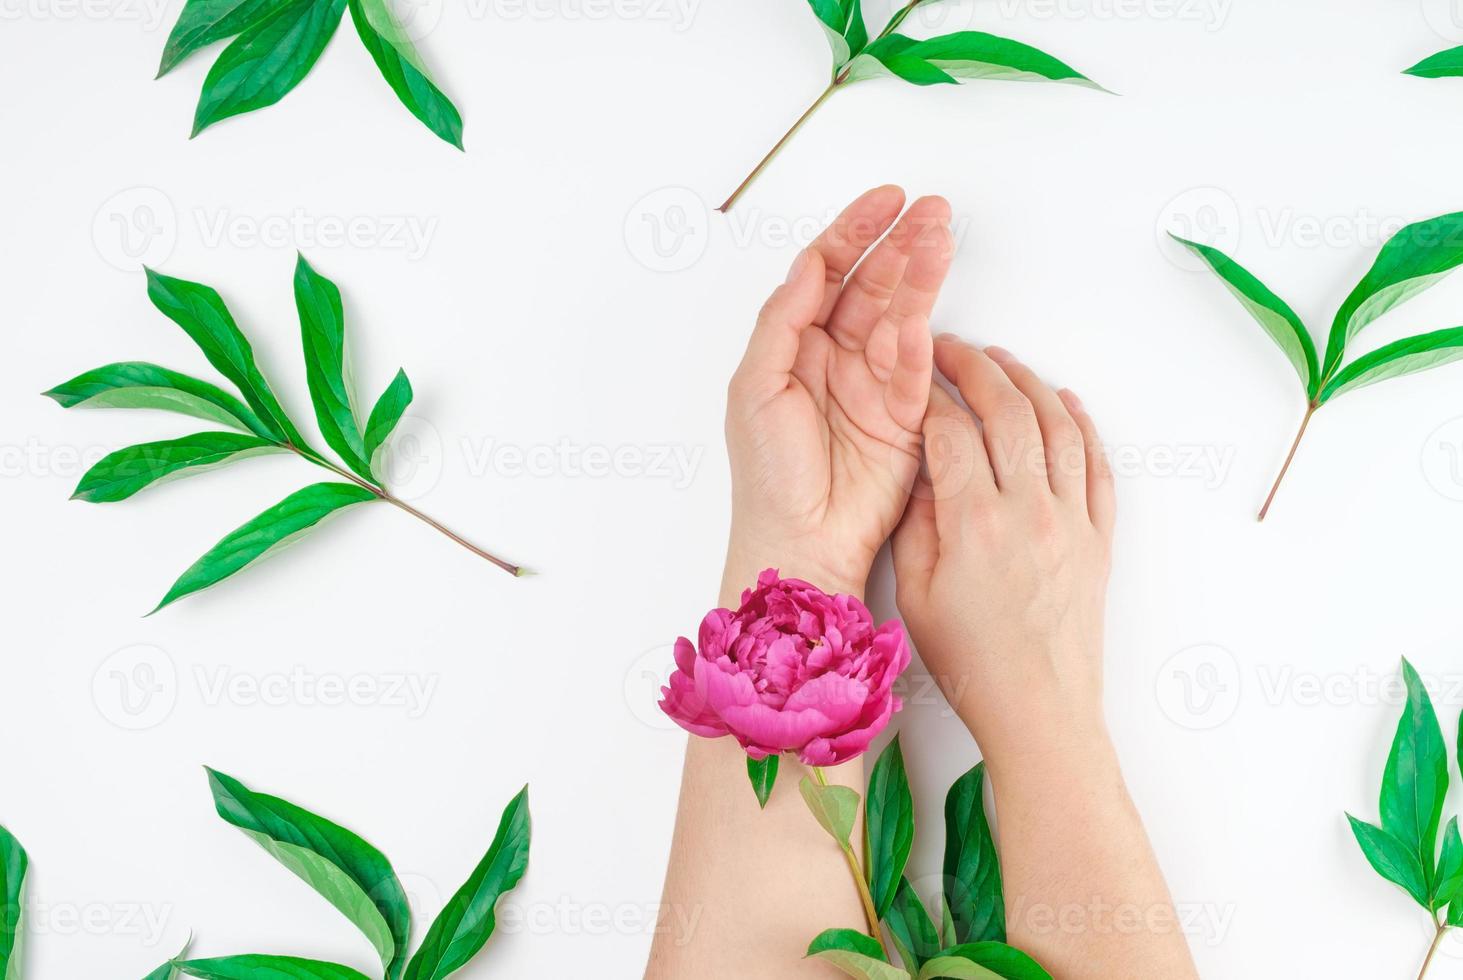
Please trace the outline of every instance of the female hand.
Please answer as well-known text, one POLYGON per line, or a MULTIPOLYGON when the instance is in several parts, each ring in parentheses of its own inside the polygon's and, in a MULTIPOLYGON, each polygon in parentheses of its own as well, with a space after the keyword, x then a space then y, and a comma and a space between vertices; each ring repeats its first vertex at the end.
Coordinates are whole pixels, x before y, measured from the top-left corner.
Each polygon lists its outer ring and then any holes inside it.
POLYGON ((795 260, 786 283, 775 291, 760 314, 743 360, 729 386, 726 430, 733 482, 733 520, 722 601, 732 603, 766 566, 810 581, 826 591, 861 595, 874 557, 902 514, 921 459, 921 428, 930 390, 932 347, 928 320, 953 256, 949 205, 941 197, 920 198, 877 247, 904 205, 904 193, 888 185, 863 194, 795 260))

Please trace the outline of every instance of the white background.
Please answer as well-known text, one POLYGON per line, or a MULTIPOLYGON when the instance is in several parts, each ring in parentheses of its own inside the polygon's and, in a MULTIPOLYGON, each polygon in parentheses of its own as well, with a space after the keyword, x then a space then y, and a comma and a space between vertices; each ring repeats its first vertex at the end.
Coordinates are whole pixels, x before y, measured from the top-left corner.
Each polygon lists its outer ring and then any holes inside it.
MULTIPOLYGON (((1039 44, 1122 95, 991 82, 933 91, 877 80, 836 96, 729 218, 708 212, 822 87, 828 53, 811 13, 797 0, 596 5, 594 0, 437 0, 419 12, 425 56, 466 117, 466 155, 437 142, 396 103, 347 22, 309 79, 280 105, 185 138, 211 50, 157 83, 151 75, 179 4, 137 0, 0 0, 4 206, 0 240, 6 350, 0 364, 6 666, 0 677, 0 817, 33 855, 30 978, 141 976, 197 930, 196 953, 291 952, 372 967, 370 950, 348 923, 211 812, 203 763, 349 824, 392 857, 417 901, 418 933, 478 860, 509 797, 532 782, 533 866, 471 977, 636 976, 644 962, 672 824, 682 741, 652 707, 672 642, 714 602, 727 518, 721 394, 757 308, 809 235, 854 194, 883 181, 950 197, 961 243, 935 327, 1007 346, 1084 397, 1120 458, 1122 512, 1109 625, 1109 713, 1128 774, 1208 977, 1412 977, 1431 934, 1425 916, 1365 865, 1341 813, 1376 819, 1376 792, 1398 707, 1390 682, 1404 654, 1432 679, 1450 744, 1462 704, 1457 555, 1463 544, 1463 367, 1352 394, 1321 413, 1268 523, 1253 518, 1299 419, 1303 400, 1287 363, 1217 284, 1159 236, 1169 227, 1228 247, 1321 332, 1382 241, 1380 226, 1463 208, 1463 83, 1404 78, 1401 69, 1463 38, 1442 1, 940 0, 911 33, 978 27, 1039 44), (296 246, 343 288, 363 399, 405 365, 419 393, 397 463, 405 493, 468 536, 542 573, 516 582, 395 511, 358 508, 263 568, 144 620, 174 576, 223 533, 318 474, 298 459, 252 460, 107 506, 67 502, 84 458, 202 427, 161 414, 65 412, 36 393, 97 364, 139 358, 213 376, 186 338, 147 304, 140 261, 221 289, 295 416, 310 419, 289 280, 296 246), (526 473, 503 448, 673 452, 696 462, 684 476, 622 456, 617 473, 593 475, 574 457, 526 473), (385 696, 326 706, 305 687, 261 699, 247 689, 300 673, 308 681, 430 684, 423 705, 385 696), (346 220, 357 224, 353 244, 328 238, 346 220)), ((923 817, 916 873, 936 869, 943 789, 978 757, 966 734, 915 676, 902 727, 923 817)), ((1463 322, 1463 278, 1407 305, 1363 334, 1359 347, 1463 322)), ((892 615, 890 572, 881 563, 870 592, 877 614, 892 615)), ((1433 976, 1463 977, 1462 941, 1448 948, 1433 976)))

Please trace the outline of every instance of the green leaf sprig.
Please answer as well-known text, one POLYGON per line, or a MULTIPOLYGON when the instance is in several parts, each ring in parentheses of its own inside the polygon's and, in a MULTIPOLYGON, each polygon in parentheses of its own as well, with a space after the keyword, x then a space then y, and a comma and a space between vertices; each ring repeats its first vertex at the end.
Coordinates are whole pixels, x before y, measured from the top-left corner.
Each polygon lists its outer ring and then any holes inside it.
POLYGON ((1405 338, 1363 355, 1343 366, 1348 343, 1368 324, 1432 286, 1463 263, 1463 211, 1408 225, 1387 240, 1370 270, 1346 298, 1334 318, 1323 361, 1319 357, 1309 329, 1289 305, 1231 257, 1216 248, 1172 236, 1202 259, 1278 346, 1296 370, 1307 399, 1306 410, 1290 451, 1258 516, 1264 521, 1316 411, 1338 396, 1381 381, 1430 369, 1463 357, 1463 327, 1454 327, 1405 338))
MULTIPOLYGON (((1463 925, 1463 844, 1456 815, 1442 832, 1441 852, 1438 840, 1442 811, 1450 778, 1445 741, 1427 690, 1412 665, 1404 659, 1401 666, 1408 694, 1384 770, 1379 799, 1380 827, 1347 815, 1352 831, 1368 862, 1381 877, 1401 887, 1431 917, 1436 933, 1417 980, 1423 979, 1448 930, 1463 925)), ((1458 746, 1463 761, 1463 739, 1458 746)))
POLYGON ((1404 74, 1427 79, 1463 76, 1463 45, 1442 51, 1425 59, 1405 70, 1404 74))
POLYGON ((28 857, 22 846, 7 829, 0 825, 0 980, 20 980, 22 973, 22 944, 24 925, 24 890, 28 867, 28 857))
MULTIPOLYGON (((342 913, 361 931, 381 959, 381 980, 441 980, 460 969, 480 952, 496 928, 496 901, 517 885, 527 869, 531 832, 526 786, 505 808, 493 840, 482 860, 434 921, 414 954, 407 956, 412 920, 406 894, 388 859, 380 851, 349 830, 285 800, 255 792, 228 775, 209 769, 207 774, 218 815, 244 833, 342 913)), ((249 954, 206 959, 173 958, 149 976, 148 980, 170 980, 179 975, 216 980, 371 980, 357 970, 336 963, 287 956, 249 954)))
POLYGON ((463 123, 457 109, 432 80, 411 39, 386 0, 187 0, 162 54, 157 77, 162 77, 197 51, 216 42, 232 38, 205 78, 195 115, 192 137, 225 118, 274 105, 307 76, 334 34, 348 6, 358 34, 388 84, 410 112, 440 138, 462 150, 463 123))
POLYGON ((207 431, 172 440, 134 445, 107 455, 83 475, 73 498, 93 502, 117 502, 161 481, 265 453, 291 452, 347 481, 313 484, 293 493, 226 536, 181 575, 152 612, 228 578, 343 508, 374 501, 386 502, 419 519, 478 556, 517 576, 527 572, 481 549, 392 494, 378 474, 381 452, 414 396, 405 372, 400 370, 376 402, 363 429, 358 423, 346 368, 344 312, 339 289, 300 257, 294 281, 310 393, 320 432, 344 465, 335 463, 311 446, 284 410, 255 361, 251 345, 233 319, 221 296, 211 287, 147 271, 149 297, 155 306, 189 335, 210 362, 242 395, 241 399, 211 383, 147 362, 119 362, 86 372, 44 393, 64 407, 162 409, 227 426, 236 431, 207 431))
POLYGON ((870 39, 861 8, 861 0, 807 0, 832 49, 833 60, 830 84, 718 209, 725 214, 804 125, 836 91, 856 82, 881 76, 892 76, 919 86, 958 84, 961 78, 1065 82, 1102 90, 1097 84, 1053 56, 1017 41, 975 31, 962 31, 919 41, 897 32, 914 8, 931 0, 911 0, 895 12, 878 35, 870 39))
MULTIPOLYGON (((816 819, 845 853, 865 909, 868 930, 830 929, 813 939, 807 953, 860 980, 929 980, 944 977, 965 980, 1052 980, 1050 974, 1028 955, 1006 943, 1005 905, 999 861, 984 806, 984 762, 964 774, 949 790, 944 806, 945 836, 940 920, 938 926, 905 874, 915 835, 914 801, 897 735, 879 756, 871 772, 864 809, 866 871, 862 870, 850 840, 860 804, 859 794, 848 787, 830 785, 819 766, 800 781, 799 790, 816 819), (888 953, 892 944, 898 963, 888 953)), ((765 807, 779 768, 749 761, 749 776, 760 804, 765 807)))

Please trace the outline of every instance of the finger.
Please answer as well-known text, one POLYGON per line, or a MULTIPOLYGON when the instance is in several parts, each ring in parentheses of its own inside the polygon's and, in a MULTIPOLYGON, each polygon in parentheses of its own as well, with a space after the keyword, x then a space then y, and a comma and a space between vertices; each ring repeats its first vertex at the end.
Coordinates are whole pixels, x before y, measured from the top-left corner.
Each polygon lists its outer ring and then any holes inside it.
POLYGON ((1095 424, 1076 394, 1064 388, 1059 394, 1082 434, 1086 456, 1086 489, 1089 514, 1094 525, 1105 533, 1111 533, 1116 518, 1116 496, 1112 471, 1095 424))
POLYGON ((919 432, 929 403, 933 368, 933 341, 930 333, 928 318, 912 317, 903 322, 899 331, 894 366, 887 379, 884 395, 886 409, 895 423, 911 433, 919 432))
POLYGON ((926 478, 916 485, 914 493, 928 492, 932 497, 937 528, 942 539, 954 540, 961 524, 974 509, 998 497, 998 487, 981 433, 974 416, 941 387, 935 384, 930 390, 930 403, 923 426, 926 478))
POLYGON ((906 507, 904 514, 891 539, 892 558, 896 579, 896 592, 901 606, 905 605, 902 597, 926 595, 940 552, 940 540, 936 524, 935 509, 928 484, 921 480, 906 507))
POLYGON ((940 371, 955 383, 965 401, 982 425, 991 469, 1001 491, 1029 490, 1038 486, 1047 490, 1044 447, 1033 406, 998 365, 981 350, 950 335, 943 335, 935 342, 935 362, 940 371))
POLYGON ((1043 440, 1049 483, 1054 494, 1064 500, 1085 504, 1087 491, 1085 450, 1082 434, 1063 401, 1036 373, 1003 348, 987 347, 986 352, 1006 373, 1013 383, 1026 397, 1034 409, 1043 440))
POLYGON ((821 305, 814 321, 821 326, 827 323, 835 308, 847 278, 870 247, 884 235, 904 207, 905 197, 903 190, 895 185, 885 185, 866 192, 852 203, 818 237, 809 247, 823 258, 825 272, 825 286, 821 305))
POLYGON ((819 306, 824 279, 823 262, 820 254, 808 248, 795 259, 786 282, 775 290, 761 311, 743 359, 736 373, 735 382, 752 395, 770 396, 784 390, 797 358, 803 331, 810 326, 819 306))
POLYGON ((914 203, 889 233, 863 260, 848 279, 827 322, 828 332, 845 348, 855 350, 864 349, 880 320, 913 278, 920 285, 916 295, 904 297, 905 314, 922 312, 928 317, 951 260, 952 242, 949 230, 950 206, 942 196, 921 197, 914 203))

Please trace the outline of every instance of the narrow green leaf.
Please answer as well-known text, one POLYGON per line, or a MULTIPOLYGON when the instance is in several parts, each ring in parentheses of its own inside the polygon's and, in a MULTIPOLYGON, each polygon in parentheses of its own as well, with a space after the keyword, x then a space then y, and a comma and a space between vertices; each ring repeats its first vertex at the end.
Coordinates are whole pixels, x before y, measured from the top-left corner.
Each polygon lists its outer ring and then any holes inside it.
POLYGON ((859 797, 856 791, 844 786, 823 786, 805 775, 800 782, 799 789, 807 805, 820 825, 843 847, 850 846, 850 839, 858 811, 859 797))
POLYGON ((357 32, 389 85, 412 114, 440 138, 459 149, 463 149, 463 123, 458 110, 432 81, 413 44, 385 0, 350 0, 349 7, 357 32))
POLYGON ((931 960, 919 974, 920 980, 938 977, 949 977, 958 980, 988 980, 992 976, 1006 980, 1052 980, 1051 975, 1026 953, 1001 942, 982 942, 958 945, 942 952, 939 957, 931 960))
POLYGON ((1463 211, 1407 225, 1386 242, 1370 270, 1342 304, 1334 320, 1329 339, 1322 375, 1323 379, 1332 379, 1344 355, 1346 346, 1360 330, 1387 312, 1429 288, 1463 263, 1463 211))
POLYGON ((1020 42, 982 32, 964 31, 918 41, 897 33, 891 34, 870 44, 851 66, 848 81, 857 81, 887 72, 919 85, 949 83, 963 78, 1017 81, 1050 81, 1074 84, 1101 90, 1099 86, 1067 64, 1040 50, 1020 42))
POLYGON ((172 980, 181 975, 176 965, 177 961, 185 959, 193 940, 191 934, 177 955, 171 958, 145 977, 144 980, 172 980))
POLYGON ((406 959, 411 917, 404 891, 387 857, 353 832, 283 799, 253 792, 237 779, 208 768, 210 787, 219 816, 245 833, 333 905, 364 933, 378 952, 389 979, 399 977, 406 959))
POLYGON ((346 0, 289 0, 249 26, 222 53, 206 76, 195 115, 192 136, 223 119, 273 105, 285 96, 309 73, 335 32, 344 13, 346 0))
POLYGON ((1430 907, 1427 896, 1428 890, 1425 874, 1415 852, 1411 848, 1382 829, 1346 814, 1353 832, 1366 858, 1376 872, 1385 879, 1402 887, 1426 910, 1430 907))
POLYGON ((1463 47, 1454 47, 1440 52, 1423 60, 1405 71, 1406 74, 1429 79, 1463 75, 1463 47))
POLYGON ((901 878, 886 924, 897 942, 909 954, 905 961, 905 966, 916 971, 927 960, 937 955, 945 945, 923 902, 907 878, 901 878))
POLYGON ((268 429, 269 435, 302 448, 307 445, 289 419, 255 362, 252 347, 236 324, 222 298, 216 291, 206 285, 166 276, 149 269, 147 273, 149 297, 158 310, 183 329, 220 373, 237 387, 253 411, 268 429))
POLYGON ((285 956, 252 954, 246 955, 175 962, 177 968, 183 975, 209 980, 370 980, 365 975, 349 967, 328 962, 285 956))
POLYGON ((941 916, 940 925, 940 934, 942 945, 948 947, 956 944, 956 930, 949 904, 948 896, 942 893, 940 897, 941 916))
POLYGON ((809 4, 823 29, 833 57, 833 69, 835 73, 868 45, 868 35, 861 9, 861 0, 809 0, 809 4))
POLYGON ((1403 339, 1384 346, 1359 358, 1344 368, 1326 385, 1319 398, 1323 403, 1343 393, 1388 379, 1420 372, 1463 358, 1463 327, 1455 327, 1403 339))
POLYGON ((956 940, 960 943, 1005 940, 1005 913, 1001 876, 997 853, 985 812, 983 794, 985 766, 982 762, 957 780, 948 792, 945 803, 946 837, 943 870, 945 895, 953 922, 956 940))
POLYGON ((440 980, 459 969, 472 959, 492 935, 496 924, 495 906, 499 898, 517 884, 526 870, 530 852, 531 822, 528 805, 528 789, 526 785, 506 808, 491 846, 478 866, 432 924, 406 971, 406 980, 440 980))
POLYGON ((119 362, 86 372, 43 393, 64 407, 151 409, 175 412, 236 428, 270 438, 276 434, 238 399, 212 384, 153 364, 142 362, 119 362))
POLYGON ((1437 834, 1449 778, 1445 745, 1439 723, 1424 685, 1411 664, 1403 659, 1402 668, 1408 695, 1384 772, 1380 798, 1381 827, 1411 850, 1424 872, 1425 894, 1429 891, 1434 867, 1437 834))
POLYGON ((20 843, 4 827, 0 825, 0 904, 0 946, 0 980, 21 980, 21 950, 24 926, 24 904, 25 882, 28 866, 28 857, 20 843))
POLYGON ((84 474, 72 498, 92 502, 113 502, 125 499, 154 483, 173 475, 198 472, 204 469, 263 453, 283 451, 276 444, 253 435, 224 432, 203 432, 177 439, 136 445, 113 452, 94 465, 84 474))
POLYGON ((933 978, 956 978, 956 980, 1001 980, 1000 975, 984 967, 962 958, 947 956, 939 956, 928 961, 919 971, 917 980, 933 980, 933 978))
POLYGON ((294 289, 301 330, 308 385, 318 424, 324 440, 356 474, 370 482, 376 482, 358 425, 347 375, 344 315, 340 291, 335 284, 315 271, 301 254, 297 260, 294 289))
POLYGON ((1297 372, 1309 399, 1315 398, 1320 381, 1316 350, 1309 330, 1289 305, 1246 269, 1220 250, 1170 234, 1174 239, 1191 250, 1210 267, 1250 315, 1255 319, 1281 350, 1297 372))
POLYGON ((765 809, 777 777, 781 757, 775 753, 760 760, 753 759, 749 756, 746 763, 749 777, 760 806, 765 809))
POLYGON ((1449 820, 1444 831, 1442 850, 1436 873, 1433 877, 1431 909, 1436 911, 1450 904, 1459 897, 1463 884, 1463 840, 1460 836, 1457 816, 1449 820))
POLYGON ((253 23, 277 9, 288 0, 188 0, 166 43, 157 74, 160 78, 197 51, 213 43, 238 35, 253 23))
POLYGON ((413 390, 404 370, 400 370, 382 394, 371 411, 364 436, 364 446, 366 457, 374 467, 377 452, 385 445, 413 398, 413 390))
POLYGON ((806 955, 817 958, 860 980, 909 980, 910 973, 888 963, 878 942, 868 935, 849 929, 829 929, 817 936, 810 945, 806 955))
POLYGON ((226 536, 180 576, 153 612, 160 610, 178 599, 209 587, 236 573, 344 507, 377 499, 375 494, 354 484, 318 483, 295 492, 226 536))
POLYGON ((868 44, 861 54, 851 61, 844 75, 845 84, 885 75, 891 75, 917 85, 958 84, 957 78, 920 57, 908 53, 918 42, 902 35, 892 34, 868 44))
POLYGON ((818 935, 809 945, 806 956, 812 956, 828 950, 845 950, 861 954, 874 959, 884 960, 883 952, 878 942, 867 934, 854 929, 841 928, 826 930, 818 935))
POLYGON ((897 734, 879 757, 871 773, 865 807, 866 852, 868 856, 868 882, 878 919, 882 921, 888 913, 901 882, 912 846, 915 831, 913 801, 897 734))

